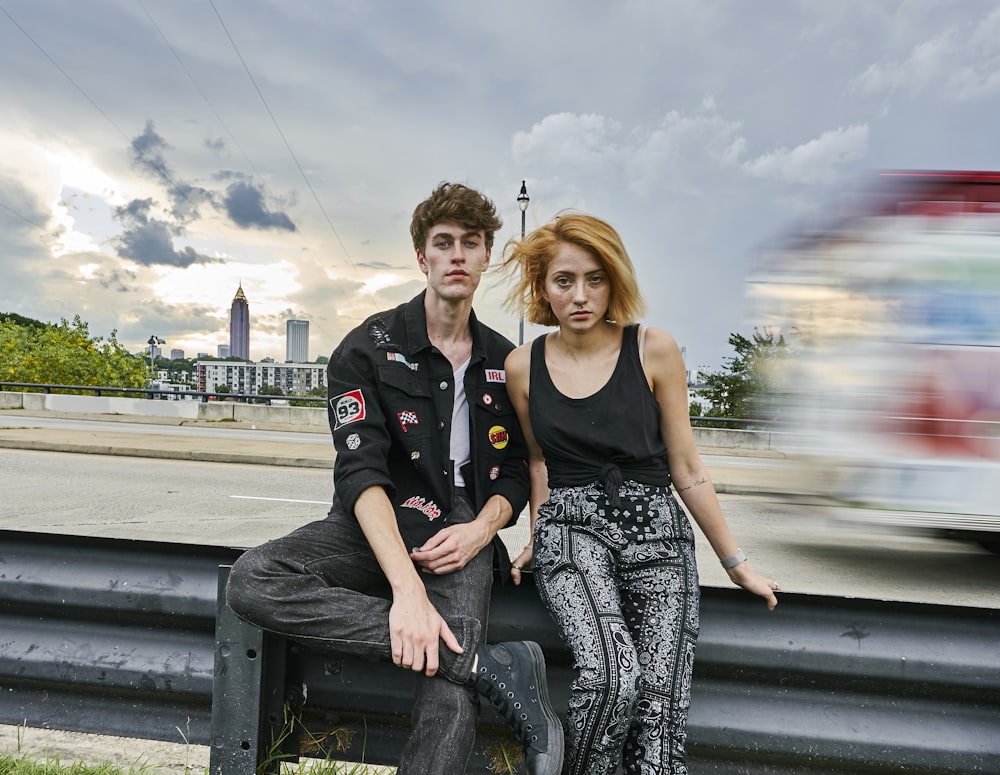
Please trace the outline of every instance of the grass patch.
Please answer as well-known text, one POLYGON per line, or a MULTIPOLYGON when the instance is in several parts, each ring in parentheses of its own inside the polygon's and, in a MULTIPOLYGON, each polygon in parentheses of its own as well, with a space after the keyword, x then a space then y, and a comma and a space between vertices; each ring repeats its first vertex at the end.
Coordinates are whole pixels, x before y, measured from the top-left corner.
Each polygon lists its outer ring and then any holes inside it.
MULTIPOLYGON (((49 744, 44 747, 25 745, 25 739, 34 730, 20 724, 15 729, 9 726, 5 743, 0 740, 0 759, 0 775, 210 775, 206 748, 190 743, 190 728, 175 727, 184 745, 170 744, 172 751, 152 750, 139 746, 125 749, 127 754, 106 760, 110 746, 100 736, 84 736, 85 744, 78 746, 72 742, 54 746, 62 753, 53 755, 49 744)), ((325 731, 309 731, 300 718, 285 705, 281 730, 260 764, 260 772, 281 775, 394 775, 396 767, 363 763, 366 753, 363 738, 360 752, 349 753, 357 731, 337 726, 325 731), (284 759, 282 749, 294 737, 298 742, 290 748, 301 752, 298 761, 284 759), (339 760, 338 756, 361 758, 363 762, 350 762, 339 760)), ((482 741, 490 772, 507 775, 515 774, 524 759, 519 747, 512 739, 482 741)))
MULTIPOLYGON (((0 775, 209 775, 206 748, 189 743, 190 730, 177 728, 184 746, 171 745, 171 751, 147 750, 137 741, 141 753, 105 760, 107 745, 102 737, 80 735, 86 742, 77 749, 73 742, 58 741, 54 747, 61 753, 53 754, 37 744, 28 745, 26 741, 36 730, 23 725, 10 729, 5 743, 0 744, 0 775)), ((336 761, 329 758, 319 758, 303 744, 302 758, 296 762, 279 762, 277 752, 273 751, 261 768, 284 775, 393 775, 394 767, 378 767, 361 763, 336 761)), ((283 734, 289 734, 292 729, 291 719, 286 717, 286 727, 283 734)))

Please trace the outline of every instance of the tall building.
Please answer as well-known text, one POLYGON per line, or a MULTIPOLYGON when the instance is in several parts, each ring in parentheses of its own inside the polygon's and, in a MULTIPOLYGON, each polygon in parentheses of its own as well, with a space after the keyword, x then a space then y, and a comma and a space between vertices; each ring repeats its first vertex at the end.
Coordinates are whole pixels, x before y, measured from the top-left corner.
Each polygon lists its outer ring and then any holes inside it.
POLYGON ((249 306, 240 282, 238 290, 233 300, 230 315, 230 356, 249 360, 249 339, 250 331, 249 306))
POLYGON ((309 322, 305 320, 288 319, 286 323, 286 362, 301 363, 307 363, 309 360, 308 356, 309 322))
POLYGON ((230 346, 227 344, 218 344, 217 347, 217 358, 226 358, 230 357, 230 346))
POLYGON ((184 359, 184 349, 173 348, 170 352, 170 358, 173 360, 179 360, 184 359))

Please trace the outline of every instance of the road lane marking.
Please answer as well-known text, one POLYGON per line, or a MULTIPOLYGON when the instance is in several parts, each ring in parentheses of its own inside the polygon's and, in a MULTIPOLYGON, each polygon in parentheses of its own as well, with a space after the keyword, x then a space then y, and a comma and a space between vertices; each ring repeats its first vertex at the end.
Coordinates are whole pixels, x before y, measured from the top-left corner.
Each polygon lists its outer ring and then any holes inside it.
POLYGON ((256 496, 230 495, 229 497, 236 499, 242 499, 266 501, 295 503, 310 504, 328 504, 330 501, 320 501, 280 498, 276 498, 256 496))

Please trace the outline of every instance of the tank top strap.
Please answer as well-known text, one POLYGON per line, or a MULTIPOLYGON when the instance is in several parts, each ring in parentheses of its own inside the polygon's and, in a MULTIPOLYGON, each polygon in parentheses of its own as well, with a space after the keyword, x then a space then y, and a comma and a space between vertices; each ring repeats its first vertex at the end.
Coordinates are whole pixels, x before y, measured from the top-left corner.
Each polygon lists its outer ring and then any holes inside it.
POLYGON ((545 360, 544 353, 547 334, 541 334, 532 341, 530 354, 529 383, 532 390, 536 386, 549 383, 548 371, 545 365, 545 360))
POLYGON ((642 371, 641 354, 638 343, 639 324, 632 324, 624 327, 622 337, 621 354, 620 358, 626 369, 631 369, 631 367, 638 366, 640 372, 642 371))

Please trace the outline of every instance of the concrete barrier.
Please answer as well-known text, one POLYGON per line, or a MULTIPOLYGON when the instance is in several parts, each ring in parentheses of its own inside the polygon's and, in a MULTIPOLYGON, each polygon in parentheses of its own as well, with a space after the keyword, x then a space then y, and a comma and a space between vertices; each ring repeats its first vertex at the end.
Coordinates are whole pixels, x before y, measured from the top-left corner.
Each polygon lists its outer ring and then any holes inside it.
MULTIPOLYGON (((236 421, 264 424, 286 425, 292 427, 306 426, 312 428, 328 429, 327 411, 325 407, 317 407, 273 406, 246 404, 230 404, 233 408, 233 416, 236 421)), ((201 406, 209 406, 207 403, 201 406)))
MULTIPOLYGON (((98 396, 5 392, 0 391, 0 409, 18 409, 64 413, 101 415, 105 414, 145 417, 157 417, 206 422, 243 422, 262 426, 281 427, 292 430, 326 431, 328 424, 326 407, 320 406, 312 407, 276 406, 240 403, 232 401, 159 400, 98 396)), ((693 434, 700 449, 712 449, 745 450, 756 454, 780 453, 781 434, 767 431, 696 427, 693 434)))
POLYGON ((771 431, 697 427, 693 429, 696 442, 699 448, 720 448, 754 450, 759 452, 776 451, 780 448, 775 442, 782 436, 771 431))
POLYGON ((35 411, 43 411, 45 408, 45 395, 38 393, 23 393, 0 391, 0 409, 21 409, 35 411))
POLYGON ((0 391, 0 410, 21 409, 23 408, 23 398, 25 394, 2 391, 0 391))

